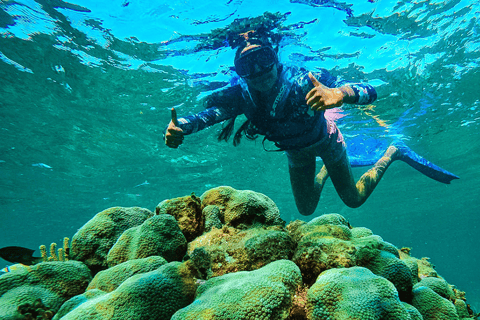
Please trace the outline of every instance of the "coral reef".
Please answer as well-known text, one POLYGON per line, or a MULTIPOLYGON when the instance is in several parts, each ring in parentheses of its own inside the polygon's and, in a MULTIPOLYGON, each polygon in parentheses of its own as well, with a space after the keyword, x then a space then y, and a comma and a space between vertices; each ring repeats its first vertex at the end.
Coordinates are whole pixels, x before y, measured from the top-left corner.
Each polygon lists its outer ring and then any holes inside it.
POLYGON ((295 221, 289 224, 287 228, 292 236, 298 244, 292 260, 299 266, 302 272, 304 282, 311 285, 315 282, 319 274, 326 270, 334 268, 347 268, 357 266, 361 266, 370 270, 375 274, 385 278, 393 283, 404 301, 409 302, 411 298, 411 289, 416 281, 417 275, 412 273, 416 266, 410 266, 401 260, 397 248, 391 244, 386 242, 366 228, 360 229, 351 227, 344 217, 337 214, 327 214, 316 218, 307 223, 300 221, 295 221), (356 238, 351 230, 355 230, 356 238))
POLYGON ((295 249, 295 245, 293 241, 286 231, 281 227, 277 226, 261 228, 252 228, 244 230, 240 230, 226 226, 221 229, 214 229, 197 238, 189 244, 188 252, 190 255, 197 249, 202 248, 209 254, 211 261, 211 276, 217 276, 232 272, 254 270, 266 265, 271 262, 278 260, 291 258, 295 249))
POLYGON ((206 225, 214 224, 219 221, 224 225, 240 229, 251 227, 257 225, 261 226, 284 225, 285 223, 280 217, 279 209, 272 200, 263 194, 248 190, 240 191, 230 187, 222 186, 207 191, 200 197, 202 202, 202 207, 215 206, 218 208, 218 216, 211 214, 213 208, 209 208, 210 212, 208 216, 209 220, 205 222, 206 225))
POLYGON ((202 214, 201 200, 192 193, 192 195, 184 197, 176 198, 169 200, 165 200, 159 203, 156 208, 155 211, 157 215, 164 214, 171 214, 178 222, 178 224, 187 241, 191 241, 203 233, 205 220, 202 214))
POLYGON ((360 267, 352 267, 348 268, 330 269, 321 273, 313 286, 309 289, 307 297, 307 318, 312 320, 331 319, 391 319, 406 320, 411 318, 406 309, 399 299, 398 294, 393 284, 386 279, 376 275, 366 268, 360 267))
POLYGON ((288 260, 278 260, 254 271, 243 271, 212 278, 204 283, 197 289, 195 302, 175 313, 171 320, 203 320, 216 319, 220 320, 263 319, 284 319, 288 316, 296 287, 301 284, 301 276, 300 271, 294 263, 288 260))
POLYGON ((84 292, 92 278, 89 269, 82 263, 78 261, 69 261, 65 262, 55 261, 50 262, 43 262, 30 267, 22 268, 5 274, 0 277, 0 319, 4 320, 15 319, 15 315, 19 306, 26 304, 33 305, 37 299, 40 299, 47 308, 53 312, 56 312, 64 302, 71 298, 84 292))
POLYGON ((159 256, 151 256, 147 258, 130 260, 117 265, 106 270, 101 271, 95 275, 92 281, 88 284, 87 290, 98 289, 107 292, 107 293, 115 290, 119 285, 132 276, 138 274, 153 271, 167 263, 165 259, 159 256))
POLYGON ((144 258, 151 256, 160 256, 164 258, 169 262, 181 260, 186 252, 187 246, 187 242, 174 217, 166 214, 154 216, 148 219, 141 225, 127 229, 123 233, 109 251, 107 255, 107 263, 109 267, 117 265, 128 260, 144 258))
POLYGON ((32 304, 28 303, 18 306, 17 310, 19 314, 18 319, 23 319, 27 320, 32 319, 38 319, 36 320, 44 319, 48 320, 53 318, 54 312, 44 305, 41 299, 37 299, 32 304))
POLYGON ((192 272, 187 263, 171 262, 153 271, 132 276, 126 280, 116 289, 110 293, 106 293, 98 289, 93 289, 80 296, 74 298, 65 303, 55 316, 54 319, 70 320, 74 319, 83 320, 87 317, 92 320, 119 319, 139 320, 152 318, 159 319, 168 319, 178 310, 189 305, 193 301, 197 285, 192 272))
POLYGON ((411 255, 411 247, 399 249, 365 227, 352 227, 344 216, 337 214, 324 214, 308 222, 296 220, 286 226, 275 203, 264 194, 223 186, 206 191, 200 198, 194 195, 164 200, 158 204, 154 213, 147 209, 114 207, 98 213, 74 235, 70 251, 67 237, 62 248, 56 251, 56 244, 50 245, 50 258, 44 245, 41 250, 45 262, 17 269, 0 276, 0 319, 52 319, 56 320, 111 319, 285 319, 289 320, 338 319, 477 319, 467 302, 465 292, 458 290, 439 275, 428 258, 417 259, 411 255))
POLYGON ((109 251, 123 232, 128 229, 142 224, 147 219, 153 216, 153 213, 147 209, 135 207, 131 208, 114 207, 105 210, 97 214, 81 228, 77 232, 73 237, 71 247, 71 259, 84 262, 92 271, 97 272, 108 267, 106 258, 109 251))

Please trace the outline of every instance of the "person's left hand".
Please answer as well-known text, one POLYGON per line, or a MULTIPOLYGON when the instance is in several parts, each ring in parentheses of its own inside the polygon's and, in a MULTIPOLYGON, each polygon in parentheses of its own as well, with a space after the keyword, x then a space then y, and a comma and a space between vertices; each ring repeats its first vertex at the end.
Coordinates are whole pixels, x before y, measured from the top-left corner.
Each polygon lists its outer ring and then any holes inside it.
POLYGON ((317 111, 323 111, 330 108, 339 107, 343 104, 343 100, 344 96, 343 92, 337 88, 329 88, 325 86, 316 79, 310 71, 308 75, 312 82, 315 87, 311 90, 310 90, 306 96, 307 104, 312 110, 317 111))

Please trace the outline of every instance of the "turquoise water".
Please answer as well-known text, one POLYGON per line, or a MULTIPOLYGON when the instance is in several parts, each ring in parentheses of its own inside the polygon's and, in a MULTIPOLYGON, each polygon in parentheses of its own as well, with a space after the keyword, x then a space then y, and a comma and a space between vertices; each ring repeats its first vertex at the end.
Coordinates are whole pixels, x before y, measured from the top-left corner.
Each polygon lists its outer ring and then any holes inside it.
MULTIPOLYGON (((291 193, 285 154, 264 152, 260 141, 244 140, 239 147, 217 142, 218 125, 186 138, 183 146, 177 150, 165 148, 161 137, 173 106, 181 116, 203 110, 202 98, 212 91, 227 85, 234 75, 232 68, 234 52, 224 41, 243 24, 248 28, 261 20, 279 39, 280 61, 314 70, 321 66, 344 78, 368 81, 376 86, 380 98, 369 109, 345 105, 343 118, 338 121, 353 157, 363 154, 354 147, 369 139, 387 142, 400 137, 421 155, 459 176, 450 186, 426 178, 403 163, 394 163, 367 203, 358 209, 348 209, 339 199, 329 181, 316 212, 307 220, 324 213, 341 213, 355 226, 365 226, 395 245, 413 247, 412 256, 430 258, 445 279, 467 293, 467 302, 480 311, 479 238, 480 118, 479 71, 480 45, 478 19, 480 5, 474 1, 317 1, 150 1, 126 0, 105 2, 89 1, 36 0, 32 1, 1 1, 0 6, 0 216, 0 247, 16 245, 34 248, 69 237, 96 213, 111 206, 140 206, 153 210, 160 201, 194 192, 198 195, 211 188, 222 185, 262 192, 277 202, 284 220, 305 219, 297 213, 291 193)), ((355 168, 354 173, 358 178, 366 168, 355 168)), ((0 260, 1 267, 10 263, 0 260)))

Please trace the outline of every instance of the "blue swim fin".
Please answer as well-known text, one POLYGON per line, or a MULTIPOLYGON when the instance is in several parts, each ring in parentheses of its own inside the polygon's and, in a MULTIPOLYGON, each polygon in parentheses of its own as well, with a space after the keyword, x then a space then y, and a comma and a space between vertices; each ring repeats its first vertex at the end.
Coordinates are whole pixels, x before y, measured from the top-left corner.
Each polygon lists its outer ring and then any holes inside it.
POLYGON ((412 150, 401 141, 397 140, 391 144, 398 148, 401 154, 399 160, 403 161, 415 169, 427 176, 435 180, 449 185, 451 181, 455 179, 459 179, 458 176, 445 170, 420 156, 412 150))

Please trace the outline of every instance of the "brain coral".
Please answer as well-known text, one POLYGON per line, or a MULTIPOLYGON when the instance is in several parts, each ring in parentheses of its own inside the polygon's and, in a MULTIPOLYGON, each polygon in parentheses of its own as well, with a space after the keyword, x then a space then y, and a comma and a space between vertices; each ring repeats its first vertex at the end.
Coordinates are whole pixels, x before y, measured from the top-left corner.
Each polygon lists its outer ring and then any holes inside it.
POLYGON ((193 302, 195 291, 197 286, 191 270, 187 265, 179 262, 172 262, 162 266, 158 269, 150 272, 135 275, 127 279, 115 290, 109 293, 96 289, 91 290, 66 302, 58 312, 54 319, 70 320, 74 319, 81 320, 87 319, 92 320, 118 320, 169 319, 178 310, 193 302))
POLYGON ((398 294, 392 283, 385 279, 372 273, 370 270, 362 267, 351 267, 353 268, 333 269, 327 270, 320 275, 314 285, 308 290, 307 297, 307 318, 313 320, 356 319, 411 319, 407 310, 399 299, 398 294))
POLYGON ((280 260, 271 263, 255 271, 246 271, 228 274, 210 279, 198 288, 195 302, 175 313, 171 320, 236 320, 250 319, 254 320, 273 319, 285 319, 289 314, 291 303, 296 287, 301 284, 301 278, 300 271, 294 263, 288 260, 280 260))
POLYGON ((130 260, 98 273, 95 276, 88 286, 86 290, 99 289, 106 292, 110 292, 114 290, 124 281, 133 275, 152 271, 167 263, 165 259, 159 256, 152 256, 147 258, 130 260))
POLYGON ((233 272, 254 270, 276 260, 287 259, 291 259, 296 245, 286 231, 281 226, 273 226, 265 228, 252 228, 244 230, 240 230, 226 226, 221 229, 214 229, 189 243, 188 252, 190 256, 195 249, 202 248, 206 251, 211 260, 211 276, 217 276, 233 272))
POLYGON ((187 246, 187 242, 174 217, 166 214, 154 216, 146 220, 142 225, 128 229, 120 236, 108 253, 107 258, 108 267, 111 267, 123 262, 134 259, 144 258, 150 256, 161 256, 169 261, 181 260, 186 252, 187 246))
POLYGON ((413 279, 416 275, 413 276, 411 270, 404 261, 401 260, 393 254, 387 251, 363 247, 357 251, 357 256, 358 260, 356 264, 367 268, 375 274, 383 277, 393 283, 397 289, 400 297, 402 301, 411 302, 411 293, 413 285, 413 279))
POLYGON ((413 295, 412 304, 422 315, 424 320, 450 320, 459 319, 456 309, 453 303, 446 299, 442 297, 431 289, 427 287, 423 286, 418 286, 413 289, 413 295))
POLYGON ((427 287, 431 289, 442 297, 450 300, 454 300, 455 299, 455 295, 453 290, 450 286, 443 278, 435 277, 428 277, 424 278, 413 287, 415 288, 419 288, 417 287, 423 286, 427 287))
POLYGON ((154 215, 151 211, 147 209, 136 207, 128 208, 118 207, 114 207, 105 210, 97 214, 81 228, 77 232, 73 237, 70 254, 72 259, 78 260, 83 262, 95 272, 107 267, 106 257, 108 252, 123 232, 132 227, 142 224, 145 220, 154 215))
POLYGON ((203 233, 205 226, 205 220, 202 214, 201 200, 192 193, 192 195, 183 197, 166 200, 159 203, 156 208, 156 215, 169 214, 175 217, 178 222, 180 228, 188 241, 191 241, 203 233))
MULTIPOLYGON (((270 198, 260 193, 248 190, 238 190, 225 186, 207 190, 201 197, 202 205, 203 208, 212 205, 219 207, 219 214, 213 219, 218 219, 226 225, 238 228, 243 228, 258 225, 266 226, 279 225, 284 226, 285 222, 280 218, 280 214, 277 206, 270 198)), ((208 225, 212 223, 208 220, 204 222, 208 225)))
POLYGON ((27 303, 33 304, 36 299, 40 298, 44 304, 54 311, 58 310, 62 303, 74 296, 83 293, 92 277, 89 270, 83 263, 76 261, 68 261, 66 262, 48 262, 42 263, 26 268, 22 268, 5 274, 0 277, 0 319, 14 319, 16 314, 17 306, 27 303))
POLYGON ((398 249, 377 235, 369 235, 369 231, 354 232, 360 237, 354 237, 351 227, 344 217, 338 214, 326 214, 313 219, 307 223, 295 221, 286 226, 292 237, 298 244, 292 260, 300 267, 305 284, 313 284, 320 273, 331 268, 361 266, 369 269, 377 275, 384 277, 393 283, 399 292, 401 298, 410 301, 411 292, 416 274, 412 275, 411 269, 406 263, 399 259, 398 249))
POLYGON ((325 217, 319 217, 307 223, 296 221, 289 224, 287 228, 292 237, 297 243, 297 247, 292 259, 300 268, 302 272, 304 282, 308 284, 312 284, 320 273, 325 270, 338 267, 350 267, 355 266, 355 255, 356 249, 352 239, 352 235, 347 223, 337 215, 332 214, 325 217))

